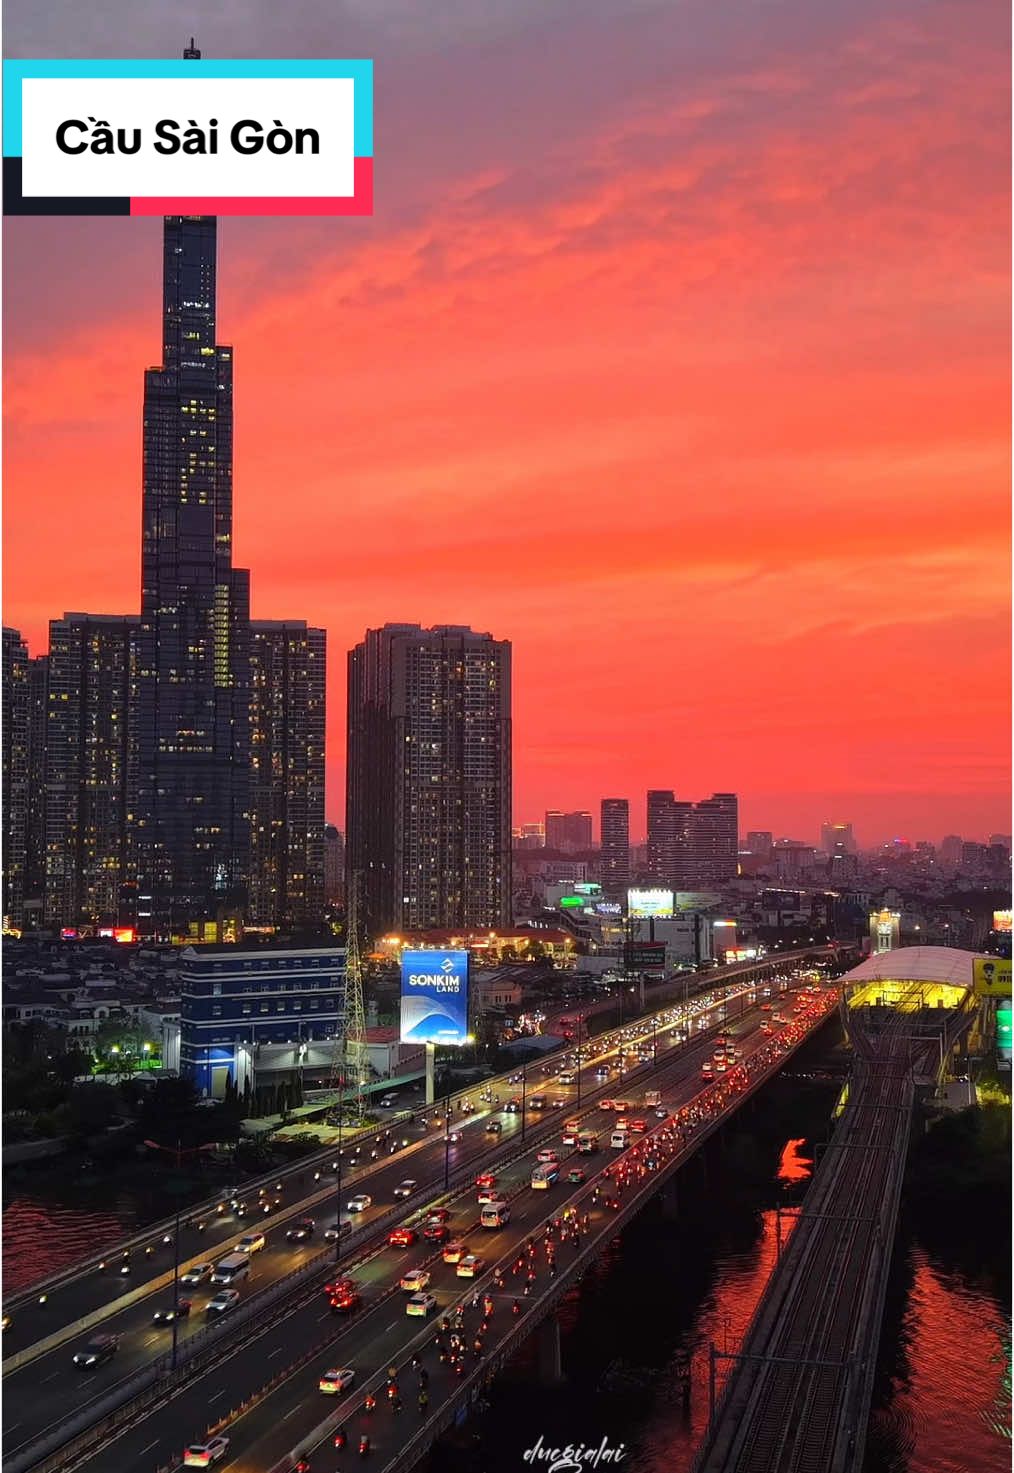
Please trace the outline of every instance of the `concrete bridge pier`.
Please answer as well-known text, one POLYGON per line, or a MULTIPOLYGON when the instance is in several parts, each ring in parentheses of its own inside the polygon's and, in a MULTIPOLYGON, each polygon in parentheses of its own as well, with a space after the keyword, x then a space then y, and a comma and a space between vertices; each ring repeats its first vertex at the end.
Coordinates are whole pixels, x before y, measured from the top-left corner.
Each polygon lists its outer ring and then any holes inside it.
POLYGON ((563 1379, 559 1318, 556 1314, 551 1314, 539 1327, 536 1333, 539 1378, 542 1385, 556 1385, 563 1379))

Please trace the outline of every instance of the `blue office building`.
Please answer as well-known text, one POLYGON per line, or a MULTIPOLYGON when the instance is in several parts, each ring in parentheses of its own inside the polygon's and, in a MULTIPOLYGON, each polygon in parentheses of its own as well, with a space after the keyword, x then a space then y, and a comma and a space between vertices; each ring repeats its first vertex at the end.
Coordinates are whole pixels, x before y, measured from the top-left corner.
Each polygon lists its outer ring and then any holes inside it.
POLYGON ((346 1011, 345 952, 341 947, 293 948, 275 944, 250 946, 214 944, 188 946, 181 954, 181 1075, 192 1080, 201 1096, 222 1099, 229 1078, 239 1090, 292 1071, 327 1078, 337 1038, 344 1036, 346 1011))

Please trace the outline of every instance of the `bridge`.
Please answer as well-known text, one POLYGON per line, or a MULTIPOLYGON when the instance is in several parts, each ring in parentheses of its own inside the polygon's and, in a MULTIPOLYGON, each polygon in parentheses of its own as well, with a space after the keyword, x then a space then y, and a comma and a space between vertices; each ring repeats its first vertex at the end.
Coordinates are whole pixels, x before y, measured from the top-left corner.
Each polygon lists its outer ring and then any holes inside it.
MULTIPOLYGON (((449 1207, 452 1231, 496 1240, 498 1254, 512 1254, 525 1235, 541 1235, 553 1213, 579 1201, 586 1223, 579 1252, 562 1254, 552 1278, 515 1318, 508 1287, 494 1295, 502 1336, 485 1339, 481 1368, 487 1377, 521 1334, 536 1328, 581 1267, 651 1193, 781 1065, 819 1019, 774 1030, 761 1008, 778 1006, 779 986, 769 975, 789 960, 775 957, 699 997, 582 1045, 579 1070, 574 1047, 543 1066, 554 1101, 586 1126, 603 1127, 602 1095, 657 1085, 670 1114, 643 1138, 659 1156, 650 1165, 631 1147, 639 1176, 604 1194, 601 1184, 562 1183, 550 1193, 533 1192, 529 1185, 536 1150, 559 1140, 560 1112, 531 1106, 538 1071, 529 1065, 527 1113, 502 1116, 502 1136, 487 1135, 490 1111, 478 1111, 455 1133, 429 1125, 394 1141, 396 1155, 370 1160, 380 1135, 347 1151, 343 1171, 332 1175, 334 1150, 284 1176, 285 1201, 271 1195, 279 1182, 271 1178, 268 1247, 253 1258, 249 1293, 221 1328, 183 1321, 176 1370, 168 1364, 166 1331, 152 1327, 152 1310, 164 1306, 172 1276, 164 1258, 174 1250, 156 1231, 123 1250, 154 1274, 122 1294, 112 1287, 109 1270, 118 1260, 107 1252, 104 1273, 93 1260, 31 1297, 64 1302, 53 1328, 36 1340, 23 1328, 23 1346, 5 1362, 7 1472, 119 1466, 153 1470, 176 1466, 182 1436, 199 1437, 212 1414, 226 1420, 239 1457, 227 1466, 259 1473, 293 1450, 290 1439, 311 1434, 320 1416, 314 1377, 337 1357, 353 1359, 362 1380, 419 1333, 419 1322, 407 1318, 398 1281, 404 1268, 438 1264, 428 1242, 395 1253, 386 1245, 389 1227, 419 1221, 438 1202, 449 1207), (295 1247, 284 1241, 284 1226, 309 1211, 326 1214, 316 1230, 335 1219, 342 1174, 346 1191, 369 1189, 375 1202, 340 1253, 362 1288, 363 1309, 351 1325, 334 1319, 320 1293, 335 1251, 295 1247), (127 1376, 73 1373, 67 1339, 94 1326, 120 1334, 127 1376), (512 1222, 501 1234, 483 1234, 475 1221, 474 1175, 491 1165, 514 1202, 512 1222), (699 1073, 722 1023, 741 1034, 743 1058, 736 1074, 704 1086, 699 1073), (414 1213, 392 1196, 395 1183, 414 1171, 421 1207, 414 1213), (559 1086, 553 1076, 564 1069, 577 1074, 575 1086, 559 1086), (640 1052, 619 1074, 619 1048, 640 1052), (775 1003, 762 1003, 765 972, 775 1003)), ((197 1238, 196 1214, 181 1231, 183 1267, 233 1247, 244 1227, 221 1202, 197 1238)), ((444 1427, 439 1368, 435 1364, 427 1428, 430 1441, 444 1427)), ((447 1389, 452 1415, 473 1396, 476 1385, 469 1376, 447 1389)), ((14 1325, 47 1309, 21 1296, 14 1325)), ((440 1294, 441 1307, 455 1303, 463 1286, 440 1266, 452 1295, 440 1294)), ((830 960, 827 951, 815 949, 795 961, 830 960)), ((509 1094, 516 1077, 490 1082, 509 1094)), ((193 1294, 201 1310, 209 1290, 193 1294)), ((491 1282, 491 1259, 480 1288, 491 1282)))
POLYGON ((943 1080, 948 1060, 974 1014, 971 954, 936 948, 905 948, 870 958, 842 979, 842 1010, 855 1058, 847 1105, 808 1192, 787 1250, 781 1257, 740 1351, 728 1357, 711 1348, 711 1415, 708 1433, 695 1464, 695 1473, 854 1473, 862 1467, 866 1427, 913 1109, 918 1093, 943 1080), (720 1360, 733 1366, 716 1409, 714 1392, 720 1360))

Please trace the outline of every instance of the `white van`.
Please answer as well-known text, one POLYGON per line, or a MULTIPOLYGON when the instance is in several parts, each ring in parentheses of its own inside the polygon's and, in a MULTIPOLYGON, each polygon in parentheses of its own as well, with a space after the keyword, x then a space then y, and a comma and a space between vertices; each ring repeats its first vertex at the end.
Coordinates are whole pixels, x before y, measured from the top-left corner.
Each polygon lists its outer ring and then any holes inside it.
POLYGON ((610 1139, 610 1144, 613 1149, 625 1149, 629 1143, 629 1133, 627 1128, 613 1130, 611 1134, 610 1139))
POLYGON ((211 1276, 211 1282, 217 1284, 234 1284, 246 1276, 250 1269, 250 1258, 246 1253, 238 1252, 221 1259, 216 1265, 211 1276))

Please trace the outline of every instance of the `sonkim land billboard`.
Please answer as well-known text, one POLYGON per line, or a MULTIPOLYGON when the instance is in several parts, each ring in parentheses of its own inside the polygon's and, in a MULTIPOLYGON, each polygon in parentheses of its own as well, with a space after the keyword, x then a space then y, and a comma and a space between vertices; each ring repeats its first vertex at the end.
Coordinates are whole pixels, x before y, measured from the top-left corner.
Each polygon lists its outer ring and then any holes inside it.
POLYGON ((401 962, 401 1005, 400 1038, 402 1042, 452 1044, 464 1044, 468 1035, 468 972, 469 956, 468 951, 415 950, 403 952, 401 962))

